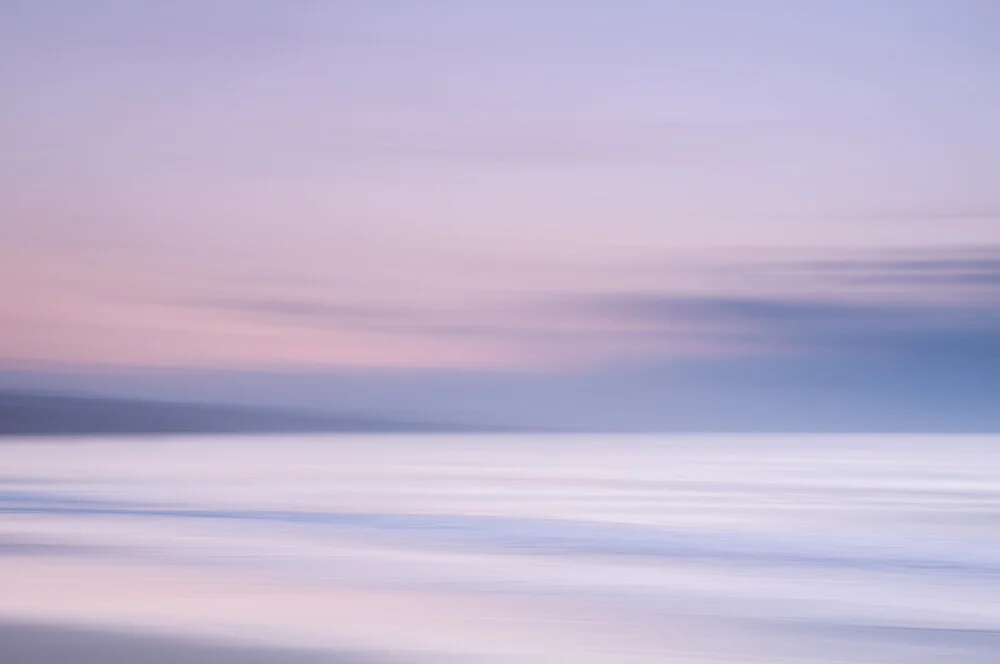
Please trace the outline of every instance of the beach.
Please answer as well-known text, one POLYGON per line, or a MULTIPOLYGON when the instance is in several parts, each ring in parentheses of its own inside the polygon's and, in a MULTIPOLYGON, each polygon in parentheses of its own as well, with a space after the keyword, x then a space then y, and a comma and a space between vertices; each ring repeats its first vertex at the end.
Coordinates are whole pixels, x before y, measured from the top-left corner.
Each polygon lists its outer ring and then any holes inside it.
POLYGON ((1000 563, 990 509, 1000 497, 995 481, 1000 458, 990 437, 372 436, 202 437, 143 440, 10 441, 0 448, 0 612, 3 663, 38 664, 297 662, 436 664, 928 664, 944 661, 993 664, 1000 641, 1000 563))

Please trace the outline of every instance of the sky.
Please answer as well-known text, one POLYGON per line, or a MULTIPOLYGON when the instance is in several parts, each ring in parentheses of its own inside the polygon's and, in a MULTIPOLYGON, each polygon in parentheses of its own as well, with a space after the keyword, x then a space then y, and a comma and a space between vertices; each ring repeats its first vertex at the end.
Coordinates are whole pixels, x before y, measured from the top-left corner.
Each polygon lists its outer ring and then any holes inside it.
POLYGON ((403 414, 479 422, 578 428, 788 430, 1000 430, 1000 196, 995 183, 1000 167, 1000 5, 990 0, 336 0, 0 0, 0 355, 0 386, 403 414))

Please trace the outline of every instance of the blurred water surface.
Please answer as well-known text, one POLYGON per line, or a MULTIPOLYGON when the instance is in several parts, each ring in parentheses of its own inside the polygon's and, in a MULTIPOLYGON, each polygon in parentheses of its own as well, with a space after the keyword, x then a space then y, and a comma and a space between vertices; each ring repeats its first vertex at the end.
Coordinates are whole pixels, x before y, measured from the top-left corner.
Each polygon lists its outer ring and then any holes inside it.
POLYGON ((238 641, 375 650, 394 661, 485 662, 924 663, 950 661, 972 664, 1000 662, 1000 440, 995 437, 895 436, 496 436, 328 436, 41 440, 12 439, 0 446, 0 610, 8 617, 182 632, 212 631, 238 641))

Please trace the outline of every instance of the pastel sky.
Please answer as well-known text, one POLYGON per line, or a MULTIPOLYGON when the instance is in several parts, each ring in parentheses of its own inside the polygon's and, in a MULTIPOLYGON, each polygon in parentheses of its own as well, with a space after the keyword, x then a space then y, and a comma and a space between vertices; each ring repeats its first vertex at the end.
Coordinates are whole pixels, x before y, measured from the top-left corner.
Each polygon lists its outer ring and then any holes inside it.
POLYGON ((0 297, 4 383, 169 397, 427 414, 485 421, 630 428, 703 427, 707 403, 725 428, 889 428, 913 415, 925 429, 1000 426, 991 405, 1000 391, 1000 8, 993 0, 504 0, 0 0, 0 297))

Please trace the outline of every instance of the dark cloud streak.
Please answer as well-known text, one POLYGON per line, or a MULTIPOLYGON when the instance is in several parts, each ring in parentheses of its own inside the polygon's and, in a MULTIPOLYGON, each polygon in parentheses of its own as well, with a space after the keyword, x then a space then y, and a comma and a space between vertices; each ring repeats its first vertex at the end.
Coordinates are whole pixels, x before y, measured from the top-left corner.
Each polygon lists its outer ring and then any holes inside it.
POLYGON ((850 259, 815 261, 800 266, 808 273, 825 274, 848 282, 878 284, 923 285, 950 285, 957 288, 964 286, 987 286, 1000 285, 1000 248, 992 245, 955 252, 940 252, 940 255, 886 256, 869 259, 850 259))

